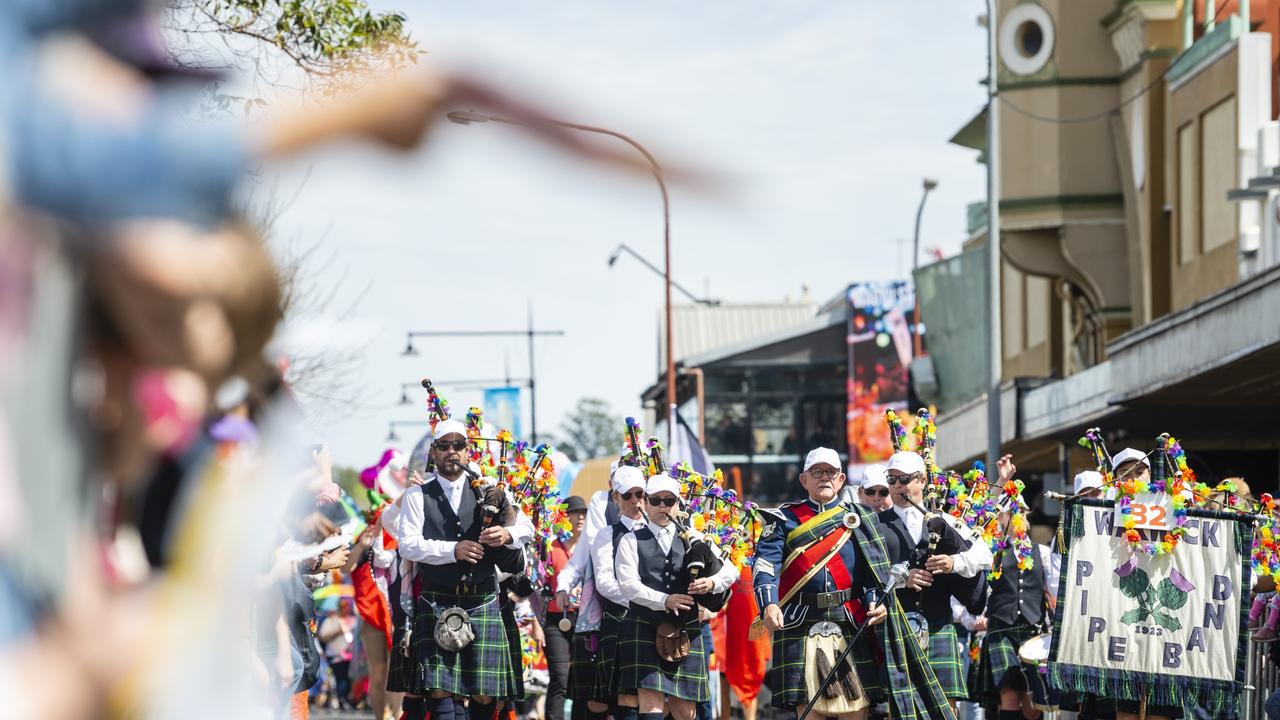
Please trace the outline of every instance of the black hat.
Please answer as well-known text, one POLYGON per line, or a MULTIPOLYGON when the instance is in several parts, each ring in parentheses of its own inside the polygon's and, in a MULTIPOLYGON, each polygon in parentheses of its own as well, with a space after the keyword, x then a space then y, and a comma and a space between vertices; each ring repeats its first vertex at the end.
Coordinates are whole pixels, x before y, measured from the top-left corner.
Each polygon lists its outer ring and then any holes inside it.
POLYGON ((584 512, 588 509, 587 504, 583 498, 575 495, 568 498, 566 502, 567 504, 567 513, 578 512, 584 512))

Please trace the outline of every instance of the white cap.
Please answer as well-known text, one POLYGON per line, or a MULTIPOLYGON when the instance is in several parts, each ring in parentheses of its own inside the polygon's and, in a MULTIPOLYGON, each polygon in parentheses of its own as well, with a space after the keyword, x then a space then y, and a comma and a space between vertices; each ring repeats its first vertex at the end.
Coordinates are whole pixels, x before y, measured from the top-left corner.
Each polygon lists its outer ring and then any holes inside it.
POLYGON ((647 495, 651 496, 664 491, 669 492, 678 497, 680 496, 681 488, 680 483, 669 475, 665 473, 658 473, 649 478, 645 491, 647 495))
POLYGON ((449 434, 457 434, 462 435, 465 439, 467 430, 464 423, 452 418, 440 421, 436 426, 433 435, 433 440, 437 440, 449 434))
POLYGON ((1136 449, 1130 448, 1126 448, 1112 457, 1112 471, 1116 470, 1119 466, 1126 462, 1136 460, 1150 468, 1150 463, 1145 454, 1136 449))
POLYGON ((869 464, 864 469, 864 477, 859 487, 864 489, 875 487, 889 487, 886 479, 887 467, 882 464, 869 464))
POLYGON ((611 479, 612 487, 614 491, 620 494, 628 492, 636 488, 644 489, 645 485, 645 480, 642 472, 638 467, 624 465, 618 467, 611 479))
POLYGON ((832 449, 823 447, 819 447, 810 451, 805 459, 804 470, 806 472, 812 467, 817 464, 826 464, 837 470, 842 470, 842 465, 838 453, 832 449))
POLYGON ((909 475, 914 474, 924 474, 926 470, 924 460, 919 454, 909 451, 900 451, 892 455, 886 468, 886 472, 895 470, 909 475))
POLYGON ((1079 494, 1086 489, 1097 488, 1102 487, 1103 477, 1100 472, 1093 470, 1085 470, 1075 475, 1074 480, 1074 486, 1073 494, 1079 494))

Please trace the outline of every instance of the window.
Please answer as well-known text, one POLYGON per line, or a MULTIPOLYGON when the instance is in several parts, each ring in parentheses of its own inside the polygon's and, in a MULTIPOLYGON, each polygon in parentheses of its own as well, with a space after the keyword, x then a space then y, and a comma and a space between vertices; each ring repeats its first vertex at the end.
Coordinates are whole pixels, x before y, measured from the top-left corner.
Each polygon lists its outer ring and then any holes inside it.
POLYGON ((1211 109, 1202 116, 1202 158, 1206 161, 1201 163, 1203 175, 1200 197, 1200 227, 1203 252, 1207 253, 1222 246, 1235 243, 1238 205, 1226 199, 1227 192, 1235 186, 1236 166, 1236 137, 1235 98, 1230 98, 1211 109))
POLYGON ((1013 7, 1000 22, 998 41, 1000 57, 1007 68, 1017 75, 1033 75, 1044 69, 1052 56, 1054 48, 1054 27, 1051 15, 1042 6, 1032 3, 1022 3, 1013 7))
POLYGON ((1028 348, 1033 348, 1047 342, 1050 322, 1050 305, 1051 283, 1050 279, 1042 276, 1032 275, 1026 275, 1026 308, 1025 312, 1026 326, 1026 344, 1028 348))
POLYGON ((707 438, 707 450, 711 455, 748 455, 750 446, 747 429, 747 407, 745 402, 725 402, 708 399, 706 403, 707 418, 705 423, 707 438))
POLYGON ((1200 193, 1199 157, 1196 124, 1192 122, 1180 127, 1177 134, 1178 152, 1178 181, 1177 213, 1179 264, 1185 264, 1198 256, 1200 225, 1197 212, 1200 193))

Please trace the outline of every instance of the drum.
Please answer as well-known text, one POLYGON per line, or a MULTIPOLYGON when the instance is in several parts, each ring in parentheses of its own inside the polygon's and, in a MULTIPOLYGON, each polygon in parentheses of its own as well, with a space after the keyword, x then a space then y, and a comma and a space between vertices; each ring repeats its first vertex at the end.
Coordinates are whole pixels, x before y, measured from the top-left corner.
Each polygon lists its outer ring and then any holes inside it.
POLYGON ((1034 636, 1020 646, 1018 653, 1023 664, 1022 668, 1033 706, 1042 711, 1058 710, 1061 693, 1056 689, 1050 687, 1047 681, 1048 667, 1048 660, 1052 643, 1052 633, 1046 633, 1034 636))

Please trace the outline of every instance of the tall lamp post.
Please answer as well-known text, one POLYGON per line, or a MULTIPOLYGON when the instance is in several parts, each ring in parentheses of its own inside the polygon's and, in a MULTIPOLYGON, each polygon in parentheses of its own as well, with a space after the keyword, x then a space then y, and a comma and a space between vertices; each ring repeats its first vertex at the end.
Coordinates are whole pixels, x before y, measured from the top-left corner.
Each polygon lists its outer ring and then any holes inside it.
MULTIPOLYGON (((560 121, 545 121, 563 128, 606 135, 619 139, 635 148, 647 161, 660 190, 663 209, 664 239, 665 316, 666 364, 666 398, 668 406, 668 426, 670 437, 674 437, 676 402, 676 377, 672 341, 672 290, 669 200, 667 188, 662 177, 662 171, 654 156, 639 143, 623 133, 606 128, 560 121)), ((471 111, 452 111, 445 115, 450 121, 464 125, 476 123, 493 122, 514 125, 529 125, 517 120, 471 111)))
MULTIPOLYGON (((613 267, 624 252, 632 256, 647 268, 660 276, 664 275, 663 271, 658 268, 626 244, 620 244, 608 258, 607 263, 609 267, 613 267)), ((719 299, 711 298, 700 298, 694 295, 681 285, 673 280, 670 285, 695 303, 714 307, 722 304, 719 299)))
POLYGON ((988 235, 987 239, 987 274, 986 297, 989 321, 988 336, 988 408, 988 435, 987 468, 995 468, 1002 451, 1000 388, 1002 374, 1001 317, 1001 258, 999 198, 1000 194, 1000 173, 997 31, 998 3, 994 0, 987 0, 988 68, 987 136, 986 143, 988 235))
MULTIPOLYGON (((929 193, 938 186, 938 181, 926 177, 923 181, 923 192, 918 207, 915 219, 913 238, 912 273, 913 287, 915 280, 914 272, 918 269, 919 253, 920 227, 923 211, 929 193)), ((920 307, 918 293, 914 293, 916 298, 914 305, 913 330, 913 357, 921 356, 922 344, 919 330, 920 326, 920 307)))

